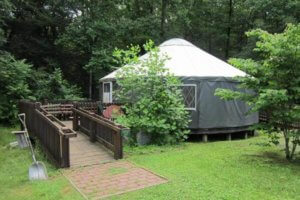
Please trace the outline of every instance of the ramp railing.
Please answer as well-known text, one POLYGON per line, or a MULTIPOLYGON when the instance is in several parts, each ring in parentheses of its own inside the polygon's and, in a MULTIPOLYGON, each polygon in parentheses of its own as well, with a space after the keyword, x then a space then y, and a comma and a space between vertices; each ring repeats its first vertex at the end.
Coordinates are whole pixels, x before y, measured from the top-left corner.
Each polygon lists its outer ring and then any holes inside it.
POLYGON ((122 134, 127 131, 129 131, 129 129, 116 124, 113 122, 105 118, 91 112, 76 107, 72 109, 73 111, 73 130, 79 130, 83 132, 89 136, 91 141, 93 142, 97 141, 101 143, 110 150, 114 153, 114 158, 119 159, 123 158, 123 149, 122 134))
POLYGON ((46 153, 48 157, 53 161, 56 166, 61 168, 70 167, 70 156, 69 137, 76 137, 77 133, 68 128, 60 121, 53 115, 48 113, 45 109, 42 108, 40 103, 36 102, 20 101, 19 106, 21 113, 26 113, 26 123, 29 133, 31 137, 36 137, 39 141, 43 149, 46 153))

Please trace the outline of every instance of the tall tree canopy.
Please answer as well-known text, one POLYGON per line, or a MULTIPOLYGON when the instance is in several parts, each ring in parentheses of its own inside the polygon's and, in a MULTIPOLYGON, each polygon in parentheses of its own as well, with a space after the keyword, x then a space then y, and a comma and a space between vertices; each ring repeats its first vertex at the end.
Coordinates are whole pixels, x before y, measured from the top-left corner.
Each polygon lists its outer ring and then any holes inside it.
POLYGON ((64 76, 69 82, 80 86, 86 97, 93 91, 93 98, 97 98, 97 79, 117 67, 111 55, 115 47, 124 48, 131 44, 140 45, 144 44, 148 39, 152 39, 156 44, 173 37, 182 37, 192 42, 203 49, 222 59, 227 59, 231 57, 253 57, 258 56, 251 51, 255 44, 254 40, 248 39, 244 33, 250 29, 261 28, 271 33, 282 32, 287 23, 298 23, 300 19, 300 2, 296 0, 245 0, 136 0, 109 0, 88 1, 74 0, 70 1, 52 0, 35 1, 31 0, 2 0, 0 10, 1 14, 0 19, 0 37, 3 44, 0 48, 10 53, 17 59, 24 59, 36 69, 42 69, 50 73, 57 68, 61 69, 64 76), (88 89, 91 84, 93 90, 88 89))

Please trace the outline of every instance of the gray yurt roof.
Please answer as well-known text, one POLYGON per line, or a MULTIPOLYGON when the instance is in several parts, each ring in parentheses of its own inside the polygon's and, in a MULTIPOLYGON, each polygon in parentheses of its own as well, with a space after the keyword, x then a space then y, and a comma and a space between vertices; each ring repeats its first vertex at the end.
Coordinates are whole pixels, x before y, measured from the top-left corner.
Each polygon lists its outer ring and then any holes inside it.
MULTIPOLYGON (((176 76, 181 77, 226 77, 245 76, 246 74, 242 71, 236 68, 208 53, 189 42, 183 39, 178 38, 174 38, 166 41, 159 45, 160 54, 165 54, 170 58, 165 62, 165 66, 176 76)), ((119 67, 119 69, 115 71, 100 79, 100 81, 103 81, 111 79, 115 79, 116 71, 123 69, 119 67)), ((142 56, 141 55, 140 59, 144 59, 149 56, 146 54, 142 56)))

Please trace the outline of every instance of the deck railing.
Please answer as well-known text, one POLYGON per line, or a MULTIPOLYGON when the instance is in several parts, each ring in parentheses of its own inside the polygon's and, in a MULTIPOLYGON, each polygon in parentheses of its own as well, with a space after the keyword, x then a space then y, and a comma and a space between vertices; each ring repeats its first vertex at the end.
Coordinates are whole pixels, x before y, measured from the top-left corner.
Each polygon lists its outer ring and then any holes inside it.
POLYGON ((21 113, 26 113, 26 123, 30 136, 36 137, 40 142, 42 147, 45 151, 48 157, 53 161, 56 166, 61 168, 70 167, 70 162, 69 139, 71 137, 76 137, 76 132, 68 128, 53 115, 49 113, 43 108, 42 108, 40 103, 25 101, 20 101, 19 107, 21 113))
MULTIPOLYGON (((259 121, 263 123, 268 123, 271 119, 268 113, 263 111, 259 112, 259 121)), ((287 125, 285 125, 286 126, 292 129, 300 129, 300 121, 298 121, 287 125)), ((276 121, 276 123, 275 123, 278 128, 280 128, 284 126, 284 125, 285 124, 281 121, 276 121)))
POLYGON ((76 107, 81 108, 88 111, 95 113, 97 113, 99 103, 96 101, 78 101, 56 100, 58 101, 53 101, 49 102, 49 101, 43 103, 43 104, 41 107, 48 112, 48 113, 58 117, 66 119, 67 118, 72 116, 73 112, 72 113, 72 108, 76 106, 76 107))
POLYGON ((101 143, 109 149, 114 153, 114 159, 122 159, 123 155, 122 133, 130 130, 128 129, 116 124, 113 122, 100 116, 88 111, 82 109, 77 107, 72 109, 73 111, 73 130, 79 130, 83 132, 89 136, 92 142, 97 141, 101 143))

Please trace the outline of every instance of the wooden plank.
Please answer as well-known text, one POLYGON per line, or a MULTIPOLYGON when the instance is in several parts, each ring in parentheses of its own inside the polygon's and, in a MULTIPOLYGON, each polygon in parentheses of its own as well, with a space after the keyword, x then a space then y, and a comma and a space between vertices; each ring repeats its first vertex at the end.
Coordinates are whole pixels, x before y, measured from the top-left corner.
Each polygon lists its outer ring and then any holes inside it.
POLYGON ((103 139, 99 137, 96 137, 96 140, 101 143, 107 148, 114 152, 115 149, 113 144, 111 144, 103 139))
POLYGON ((89 136, 90 135, 90 131, 84 127, 80 125, 78 125, 79 129, 79 130, 83 132, 89 136))

